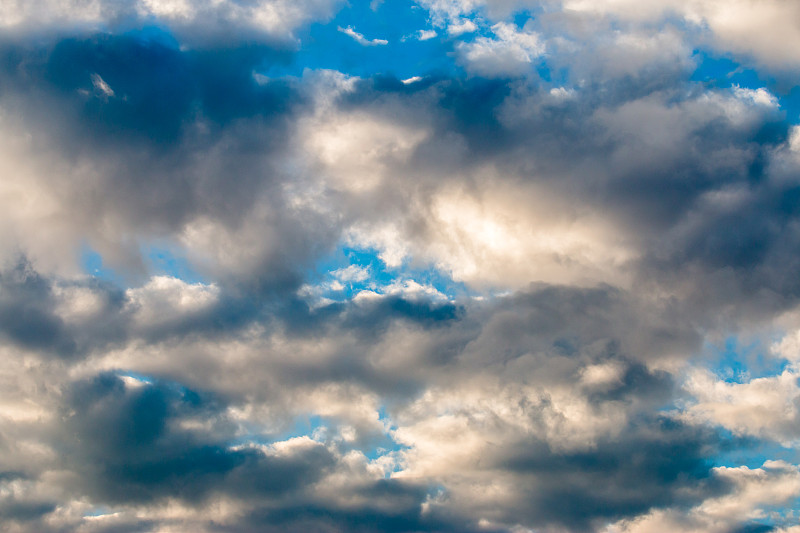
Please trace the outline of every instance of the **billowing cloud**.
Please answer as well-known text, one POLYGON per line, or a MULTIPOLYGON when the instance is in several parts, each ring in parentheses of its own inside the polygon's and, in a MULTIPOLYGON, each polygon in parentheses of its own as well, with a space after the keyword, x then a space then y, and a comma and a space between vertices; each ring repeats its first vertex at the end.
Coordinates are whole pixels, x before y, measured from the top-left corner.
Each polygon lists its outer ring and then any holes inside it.
POLYGON ((461 43, 460 50, 462 60, 470 71, 489 77, 521 74, 529 71, 534 60, 545 52, 545 46, 538 35, 534 32, 519 31, 511 24, 500 22, 491 27, 495 38, 481 37, 470 43, 461 43))
POLYGON ((7 2, 0 15, 0 244, 0 529, 19 532, 82 531, 598 532, 603 533, 777 531, 796 530, 798 482, 798 286, 800 136, 791 73, 793 35, 795 7, 776 2, 720 4, 712 1, 616 2, 435 1, 398 5, 233 0, 220 2, 7 2))
POLYGON ((124 3, 107 0, 57 2, 49 0, 39 0, 28 2, 9 0, 0 10, 0 26, 13 33, 58 31, 62 28, 85 30, 100 30, 110 27, 124 29, 154 22, 166 25, 183 39, 193 44, 204 44, 214 41, 258 37, 269 39, 291 39, 293 30, 311 21, 329 18, 333 13, 337 2, 328 0, 311 0, 302 3, 279 0, 265 0, 256 2, 191 0, 138 0, 134 2, 124 3))

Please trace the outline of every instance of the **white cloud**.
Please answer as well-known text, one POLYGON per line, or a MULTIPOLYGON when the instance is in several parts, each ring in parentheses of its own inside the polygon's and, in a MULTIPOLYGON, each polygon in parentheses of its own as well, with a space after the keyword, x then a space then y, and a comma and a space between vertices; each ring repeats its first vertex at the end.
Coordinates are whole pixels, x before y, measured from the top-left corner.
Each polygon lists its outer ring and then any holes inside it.
POLYGON ((357 42, 362 45, 365 46, 388 45, 388 41, 384 39, 368 39, 361 34, 355 31, 352 27, 348 26, 347 28, 338 27, 338 31, 347 35, 353 38, 357 42))
POLYGON ((300 2, 289 0, 260 0, 245 3, 232 0, 140 0, 133 2, 117 2, 113 0, 69 0, 65 1, 47 0, 34 0, 28 1, 10 0, 0 5, 0 26, 13 31, 23 30, 41 30, 62 26, 98 29, 119 24, 121 20, 137 17, 142 23, 154 19, 168 25, 182 37, 191 42, 202 42, 223 36, 232 37, 231 28, 247 33, 263 34, 284 38, 291 37, 293 30, 311 20, 329 18, 339 0, 307 0, 300 2))
POLYGON ((697 40, 690 48, 710 44, 718 49, 756 58, 760 63, 770 67, 787 70, 800 64, 800 4, 781 0, 767 0, 756 2, 749 0, 660 0, 645 2, 634 0, 420 0, 420 4, 430 11, 433 21, 441 26, 458 25, 457 21, 484 15, 497 22, 507 20, 512 13, 525 9, 544 9, 546 14, 557 14, 569 18, 576 17, 575 26, 582 26, 582 15, 604 15, 633 25, 632 34, 639 34, 649 31, 653 24, 663 23, 677 16, 683 18, 693 33, 684 35, 687 41, 697 40))
MULTIPOLYGON (((643 516, 618 522, 603 529, 601 533, 659 533, 665 531, 680 533, 726 533, 754 520, 769 518, 779 523, 791 520, 786 517, 770 516, 769 508, 788 504, 800 495, 800 470, 797 466, 781 461, 767 461, 760 468, 736 467, 719 467, 712 469, 718 478, 731 484, 732 490, 730 494, 706 500, 686 513, 671 509, 651 511, 643 516)), ((774 531, 789 533, 797 528, 782 529, 779 525, 774 531)))
POLYGON ((383 115, 362 112, 346 113, 321 109, 318 113, 301 121, 298 125, 298 138, 301 142, 299 157, 305 166, 310 166, 326 187, 355 194, 364 194, 377 189, 391 174, 393 170, 403 165, 413 154, 415 149, 430 135, 424 124, 407 125, 383 115))
POLYGON ((434 38, 437 36, 437 32, 434 30, 419 30, 418 34, 417 35, 418 40, 423 41, 429 40, 434 38))
POLYGON ((591 284, 601 280, 616 283, 625 283, 624 264, 635 258, 636 251, 626 242, 623 232, 600 214, 585 210, 575 219, 565 200, 547 190, 538 188, 515 188, 501 179, 487 179, 485 187, 471 191, 456 187, 443 187, 430 197, 427 205, 420 213, 426 221, 424 232, 406 233, 402 223, 382 225, 355 225, 349 233, 349 241, 359 246, 378 248, 381 259, 391 267, 399 266, 407 257, 430 262, 456 279, 480 288, 518 288, 536 281, 555 283, 591 284))
POLYGON ((768 0, 757 2, 746 0, 723 1, 717 0, 661 0, 653 2, 640 2, 632 0, 607 0, 599 1, 577 0, 566 0, 563 4, 564 9, 579 12, 608 14, 621 19, 645 24, 664 19, 674 13, 681 15, 686 21, 708 29, 713 44, 720 49, 742 54, 755 56, 761 63, 772 67, 787 68, 800 64, 800 4, 778 0, 768 0))
POLYGON ((102 78, 99 74, 93 73, 91 76, 92 83, 95 90, 98 93, 106 100, 109 98, 114 96, 115 94, 113 90, 102 78))
POLYGON ((350 265, 331 272, 331 275, 336 279, 342 282, 363 282, 370 278, 370 271, 369 267, 364 267, 357 265, 350 265))
POLYGON ((55 312, 64 320, 69 323, 81 323, 94 318, 103 310, 105 305, 104 296, 101 291, 91 287, 64 285, 54 285, 53 291, 57 306, 55 312))
POLYGON ((467 19, 462 20, 451 23, 447 26, 447 32, 449 36, 453 37, 457 37, 461 35, 466 34, 472 33, 478 30, 478 26, 471 20, 467 19))
POLYGON ((795 331, 795 332, 784 335, 780 340, 776 341, 770 346, 770 350, 773 355, 791 362, 795 366, 800 364, 800 330, 795 331))
POLYGON ((685 386, 686 390, 697 400, 686 411, 685 416, 695 421, 720 425, 738 435, 749 435, 776 440, 786 446, 794 445, 800 438, 800 387, 798 383, 799 374, 792 367, 775 376, 757 378, 741 383, 731 383, 723 381, 704 371, 694 371, 685 386))
POLYGON ((190 284, 176 278, 165 276, 155 276, 141 287, 126 290, 129 310, 133 315, 134 320, 138 327, 145 328, 162 325, 209 310, 217 301, 219 292, 218 286, 198 283, 190 284))
POLYGON ((469 43, 459 43, 458 48, 462 60, 470 71, 479 75, 492 77, 499 76, 524 74, 530 71, 530 64, 545 52, 545 45, 540 36, 537 32, 520 31, 512 24, 501 22, 491 26, 496 38, 480 37, 469 43))
POLYGON ((384 287, 380 287, 381 291, 389 295, 398 295, 410 300, 433 301, 438 301, 447 300, 447 297, 433 286, 425 284, 421 284, 411 279, 397 280, 384 287))
POLYGON ((471 14, 477 9, 485 3, 480 0, 421 0, 418 3, 431 12, 432 18, 434 23, 439 26, 443 26, 450 22, 460 19, 462 16, 471 14))
POLYGON ((779 108, 778 99, 767 90, 765 88, 751 89, 743 88, 736 86, 733 90, 736 97, 743 100, 751 102, 753 104, 770 108, 779 108))

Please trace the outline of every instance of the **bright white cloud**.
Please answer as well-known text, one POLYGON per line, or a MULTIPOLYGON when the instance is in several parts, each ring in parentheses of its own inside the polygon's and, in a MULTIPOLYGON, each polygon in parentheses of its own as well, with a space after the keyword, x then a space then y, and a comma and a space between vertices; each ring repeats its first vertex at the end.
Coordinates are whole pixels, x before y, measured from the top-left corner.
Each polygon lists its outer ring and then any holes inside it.
POLYGON ((733 89, 736 97, 742 100, 749 101, 756 105, 771 108, 775 108, 779 107, 777 98, 764 88, 752 89, 742 88, 737 86, 733 89))
POLYGON ((217 301, 219 290, 215 285, 195 284, 189 284, 179 279, 166 276, 155 276, 141 287, 126 290, 127 304, 137 326, 143 328, 151 328, 155 326, 162 326, 171 321, 179 320, 209 310, 217 301))
POLYGON ((453 37, 457 37, 461 35, 466 34, 472 33, 478 30, 478 26, 471 20, 467 19, 462 20, 451 23, 447 26, 447 32, 449 36, 453 37))
POLYGON ((747 0, 722 1, 714 0, 662 0, 654 2, 638 2, 631 0, 605 0, 601 1, 567 0, 562 4, 565 9, 578 12, 601 13, 636 22, 651 23, 667 17, 671 14, 678 13, 688 22, 709 30, 713 44, 722 49, 753 56, 766 65, 781 68, 796 66, 800 61, 800 13, 800 5, 782 0, 769 0, 758 2, 747 0))
POLYGON ((331 275, 338 280, 344 282, 362 282, 368 280, 370 277, 370 270, 368 267, 364 267, 357 265, 350 265, 331 272, 331 275))
POLYGON ((576 219, 561 198, 543 189, 515 189, 501 180, 491 180, 484 190, 474 191, 444 187, 431 197, 423 213, 428 221, 424 232, 408 236, 401 225, 374 226, 356 225, 350 233, 350 241, 364 247, 377 247, 382 259, 390 266, 399 266, 406 257, 429 261, 458 280, 478 287, 515 288, 535 282, 591 284, 600 280, 625 283, 624 265, 635 257, 635 250, 626 243, 622 232, 599 214, 585 211, 576 219))
POLYGON ((776 440, 786 446, 790 446, 797 442, 800 437, 798 426, 800 419, 800 388, 798 384, 798 373, 790 367, 779 375, 754 379, 741 383, 731 383, 720 380, 706 372, 696 371, 690 378, 686 385, 686 389, 697 401, 686 410, 686 416, 693 420, 720 425, 739 435, 749 435, 776 440))
POLYGON ((42 30, 61 25, 97 29, 118 24, 127 17, 136 17, 142 22, 154 20, 167 24, 190 42, 201 42, 219 37, 234 28, 240 31, 286 38, 291 36, 293 30, 311 20, 329 18, 337 4, 337 0, 310 0, 299 2, 284 0, 261 0, 246 3, 230 0, 139 0, 128 3, 109 0, 71 0, 67 1, 39 0, 25 1, 11 0, 0 5, 0 26, 15 31, 30 29, 42 30))
POLYGON ((541 38, 536 32, 520 31, 512 24, 501 22, 491 26, 495 38, 479 37, 469 43, 459 43, 458 47, 462 60, 470 71, 480 75, 489 77, 526 74, 532 70, 531 63, 545 52, 545 45, 541 38))
POLYGON ((297 157, 306 165, 310 165, 312 172, 317 173, 326 187, 355 194, 364 194, 374 191, 384 183, 394 169, 408 161, 414 151, 430 134, 422 124, 406 125, 382 114, 356 113, 345 113, 321 108, 316 114, 301 121, 298 126, 298 138, 303 143, 301 152, 297 157))
MULTIPOLYGON (((567 17, 578 16, 577 26, 583 15, 604 15, 636 26, 634 34, 645 31, 655 23, 664 22, 677 16, 683 19, 692 32, 708 33, 698 38, 700 46, 709 42, 718 49, 756 58, 761 64, 784 70, 797 66, 800 62, 800 5, 782 0, 767 0, 759 2, 748 0, 661 0, 646 2, 631 0, 424 0, 419 3, 430 10, 433 20, 442 26, 453 23, 465 16, 487 15, 492 21, 503 21, 516 11, 527 9, 542 9, 547 13, 559 13, 567 17)), ((697 35, 686 35, 687 40, 696 39, 697 35)))
POLYGON ((352 37, 355 41, 364 46, 388 45, 388 41, 384 39, 368 39, 363 35, 355 31, 352 27, 348 26, 347 28, 338 27, 338 31, 352 37))

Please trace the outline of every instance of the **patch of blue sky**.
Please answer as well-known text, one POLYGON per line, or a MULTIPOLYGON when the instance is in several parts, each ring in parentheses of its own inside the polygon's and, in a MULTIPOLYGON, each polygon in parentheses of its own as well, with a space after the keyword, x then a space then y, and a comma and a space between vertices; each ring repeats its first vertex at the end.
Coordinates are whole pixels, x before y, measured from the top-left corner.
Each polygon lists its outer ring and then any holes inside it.
POLYGON ((306 415, 296 416, 288 427, 270 437, 273 443, 288 440, 294 438, 306 436, 310 437, 321 430, 326 430, 330 424, 326 417, 314 414, 304 414, 306 415))
POLYGON ((180 50, 180 44, 176 38, 166 29, 155 25, 145 25, 125 32, 121 35, 132 37, 140 42, 157 44, 166 48, 174 50, 180 50))
POLYGON ((389 267, 380 257, 380 253, 377 249, 341 246, 334 253, 318 262, 316 266, 307 273, 307 283, 322 290, 321 296, 334 301, 347 301, 363 291, 371 291, 382 294, 391 289, 395 289, 407 282, 414 282, 425 287, 433 289, 450 301, 478 295, 464 284, 455 280, 447 273, 431 265, 416 265, 409 261, 404 261, 398 268, 389 267), (355 267, 348 272, 362 272, 363 276, 346 276, 349 267, 355 267))
POLYGON ((757 70, 747 66, 726 55, 722 55, 706 50, 696 49, 693 53, 693 58, 697 66, 690 79, 696 82, 700 82, 710 88, 724 88, 739 87, 754 90, 764 88, 770 91, 777 99, 781 109, 786 113, 786 119, 793 124, 800 124, 800 87, 797 82, 796 76, 773 75, 763 70, 757 70))
POLYGON ((542 11, 541 7, 536 11, 529 9, 524 9, 513 12, 512 20, 515 25, 521 28, 525 26, 531 19, 535 19, 536 13, 542 11))
POLYGON ((409 449, 409 446, 397 442, 390 436, 397 428, 390 416, 385 405, 380 405, 378 412, 380 421, 386 429, 385 436, 382 442, 376 443, 374 447, 370 450, 363 452, 369 459, 374 460, 383 455, 390 453, 400 452, 409 449))
POLYGON ((724 443, 721 451, 713 457, 714 466, 735 467, 744 466, 751 469, 759 468, 767 461, 784 461, 790 464, 800 464, 800 450, 792 446, 784 446, 774 441, 751 438, 743 438, 737 437, 729 431, 718 427, 720 441, 724 443))
POLYGON ((317 438, 326 436, 333 420, 326 417, 310 413, 295 416, 285 424, 279 424, 275 431, 256 424, 246 426, 247 432, 236 439, 233 444, 238 445, 252 443, 268 446, 274 443, 302 437, 317 438))
MULTIPOLYGON (((392 439, 391 435, 385 434, 379 439, 372 439, 367 446, 361 447, 352 447, 358 450, 370 461, 375 461, 386 456, 391 456, 404 451, 410 449, 408 446, 398 443, 392 439)), ((395 465, 395 468, 388 472, 386 477, 393 472, 399 470, 400 465, 395 465)))
MULTIPOLYGON (((164 242, 152 242, 142 244, 138 247, 146 270, 145 276, 162 275, 177 278, 187 283, 208 283, 208 280, 197 271, 179 248, 164 242)), ((79 261, 81 267, 85 274, 110 282, 123 288, 128 288, 141 277, 108 266, 100 253, 87 244, 81 246, 79 261)))
POLYGON ((359 77, 370 77, 376 75, 394 76, 400 80, 421 76, 451 74, 458 69, 452 57, 452 42, 438 29, 431 27, 428 11, 407 0, 385 0, 371 7, 370 2, 353 2, 343 7, 332 20, 312 24, 296 32, 299 44, 293 63, 286 65, 274 65, 261 74, 268 76, 300 76, 305 69, 328 69, 359 77))
POLYGON ((188 259, 178 247, 162 242, 153 242, 155 243, 144 244, 140 246, 141 255, 145 260, 148 271, 151 275, 164 275, 177 278, 187 283, 208 283, 208 280, 205 278, 193 267, 188 259))
POLYGON ((109 507, 102 505, 94 506, 84 512, 83 516, 89 518, 94 518, 114 514, 114 512, 109 507))
POLYGON ((109 267, 105 264, 101 255, 87 244, 83 244, 81 248, 79 261, 82 269, 87 275, 107 281, 119 286, 127 287, 127 280, 125 275, 109 267))
POLYGON ((743 383, 756 378, 779 375, 785 370, 789 362, 770 353, 769 349, 772 339, 767 342, 763 339, 752 339, 745 341, 736 336, 728 336, 721 345, 708 342, 704 346, 702 352, 709 363, 709 369, 721 379, 729 383, 743 383))
POLYGON ((142 383, 149 384, 154 384, 154 378, 143 374, 126 370, 124 370, 117 372, 117 376, 131 378, 142 383))

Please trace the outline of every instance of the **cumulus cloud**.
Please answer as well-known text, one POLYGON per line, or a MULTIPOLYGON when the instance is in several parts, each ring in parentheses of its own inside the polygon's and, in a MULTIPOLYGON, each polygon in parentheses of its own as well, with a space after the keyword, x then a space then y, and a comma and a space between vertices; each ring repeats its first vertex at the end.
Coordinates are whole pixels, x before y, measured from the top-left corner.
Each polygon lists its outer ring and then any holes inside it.
POLYGON ((0 26, 13 33, 52 31, 61 27, 94 30, 110 27, 125 28, 137 23, 157 22, 168 26, 189 42, 200 44, 227 39, 240 39, 242 34, 270 39, 284 39, 292 37, 293 30, 310 21, 327 18, 332 15, 337 2, 326 0, 311 0, 302 3, 270 0, 254 2, 190 0, 140 0, 128 3, 120 3, 109 0, 56 2, 45 0, 26 2, 12 0, 0 8, 0 26))
POLYGON ((138 530, 596 532, 791 530, 799 475, 789 447, 797 443, 798 283, 800 135, 781 84, 699 72, 693 50, 703 41, 771 70, 791 63, 791 49, 766 60, 773 37, 791 41, 791 10, 766 1, 762 11, 734 2, 737 20, 726 19, 715 2, 422 2, 398 33, 382 32, 386 6, 375 3, 367 14, 334 2, 268 2, 10 3, 0 9, 7 35, 0 44, 0 429, 0 527, 20 532, 138 530), (740 334, 764 349, 733 382, 714 370, 724 356, 709 348, 740 334), (347 47, 359 57, 332 58, 314 42, 347 42, 340 32, 371 48, 347 47), (742 13, 777 28, 775 37, 744 35, 742 13), (378 17, 362 27, 353 14, 378 17), (436 57, 404 60, 424 49, 436 57), (320 22, 288 46, 310 21, 320 22), (388 38, 368 39, 356 27, 388 38))
POLYGON ((755 3, 748 0, 725 2, 702 0, 662 0, 644 3, 628 0, 605 0, 599 1, 577 0, 426 0, 418 2, 429 10, 434 21, 441 25, 456 24, 465 17, 481 13, 494 21, 502 21, 521 9, 563 14, 568 17, 577 16, 579 20, 585 15, 606 17, 645 28, 651 24, 677 18, 699 35, 698 41, 711 44, 719 50, 736 53, 778 70, 790 70, 800 59, 796 52, 800 31, 796 5, 777 0, 755 3))
POLYGON ((794 529, 790 524, 789 516, 780 518, 789 528, 765 526, 758 521, 767 518, 762 506, 777 506, 784 505, 796 498, 800 490, 797 466, 781 461, 766 461, 760 468, 736 467, 720 467, 715 469, 720 478, 732 486, 732 491, 728 495, 711 498, 694 508, 687 515, 671 510, 657 510, 637 519, 622 521, 603 530, 607 533, 644 533, 667 530, 682 532, 696 532, 711 533, 735 530, 762 529, 766 527, 771 531, 790 532, 794 529), (745 529, 741 529, 741 524, 746 524, 745 529))
POLYGON ((745 0, 731 3, 673 0, 649 3, 645 5, 627 1, 588 2, 581 0, 564 1, 564 7, 570 10, 609 14, 624 19, 643 21, 652 21, 676 12, 688 22, 707 27, 716 46, 722 49, 754 56, 761 62, 774 67, 785 68, 795 65, 800 58, 785 45, 798 42, 800 38, 800 27, 797 23, 797 6, 776 0, 756 4, 745 0))
MULTIPOLYGON (((531 63, 539 56, 545 52, 545 46, 536 32, 520 31, 511 24, 500 22, 490 27, 496 38, 480 37, 469 43, 460 43, 459 48, 463 61, 469 70, 478 74, 489 77, 524 74, 531 70, 531 63)), ((457 30, 457 34, 468 30, 457 30)))

